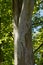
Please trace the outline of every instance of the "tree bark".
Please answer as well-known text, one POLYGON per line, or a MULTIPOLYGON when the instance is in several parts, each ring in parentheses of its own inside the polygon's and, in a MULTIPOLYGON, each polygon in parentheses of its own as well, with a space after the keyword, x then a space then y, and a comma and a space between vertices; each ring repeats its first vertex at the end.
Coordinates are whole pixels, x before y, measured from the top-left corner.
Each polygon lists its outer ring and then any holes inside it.
MULTIPOLYGON (((32 22, 31 22, 31 18, 32 18, 33 6, 34 6, 34 3, 33 0, 23 0, 21 11, 19 14, 18 13, 19 10, 18 10, 17 1, 16 0, 14 1, 16 4, 15 4, 15 12, 13 8, 13 14, 14 14, 14 18, 13 18, 14 20, 13 21, 15 22, 13 24, 14 24, 14 57, 15 59, 14 59, 14 65, 34 65, 34 60, 33 60, 33 50, 32 50, 33 48, 32 48, 32 22), (16 1, 16 2, 15 1, 16 1), (19 16, 18 16, 19 15, 19 16)), ((18 5, 19 5, 19 2, 18 5)), ((14 3, 13 4, 14 5, 14 3)))

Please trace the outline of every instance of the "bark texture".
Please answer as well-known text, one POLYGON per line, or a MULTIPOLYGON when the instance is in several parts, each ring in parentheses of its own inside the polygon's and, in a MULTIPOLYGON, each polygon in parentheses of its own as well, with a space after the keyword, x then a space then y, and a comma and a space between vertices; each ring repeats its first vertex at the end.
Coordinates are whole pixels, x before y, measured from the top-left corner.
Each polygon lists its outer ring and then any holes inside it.
MULTIPOLYGON (((33 0, 23 0, 22 5, 21 9, 20 7, 21 10, 20 13, 18 8, 19 8, 17 5, 17 1, 16 0, 12 3, 14 4, 15 2, 15 8, 13 9, 14 19, 14 55, 15 59, 14 63, 16 63, 13 65, 33 65, 33 57, 32 44, 32 34, 31 30, 32 28, 32 24, 31 20, 33 9, 34 4, 33 0), (15 10, 14 11, 14 9, 15 9, 15 10), (19 12, 19 13, 18 14, 18 12, 19 12)), ((18 4, 19 6, 19 3, 18 4)), ((13 4, 13 6, 14 6, 14 5, 13 4)))

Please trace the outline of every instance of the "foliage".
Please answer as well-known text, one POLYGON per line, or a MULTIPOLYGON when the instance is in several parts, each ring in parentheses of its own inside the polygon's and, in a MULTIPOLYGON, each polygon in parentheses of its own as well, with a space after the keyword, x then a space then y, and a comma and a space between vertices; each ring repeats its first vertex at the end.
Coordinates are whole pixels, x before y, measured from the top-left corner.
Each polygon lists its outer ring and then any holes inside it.
POLYGON ((13 65, 13 58, 14 58, 14 47, 13 48, 14 44, 13 44, 13 35, 12 35, 13 33, 12 32, 13 32, 13 26, 12 26, 12 5, 11 5, 11 0, 0 0, 0 7, 2 7, 0 8, 0 53, 2 54, 0 55, 0 60, 2 60, 2 61, 0 61, 0 63, 2 62, 3 65, 13 65), (2 61, 3 61, 3 62, 2 61))
POLYGON ((38 65, 43 65, 43 12, 41 12, 43 9, 43 4, 42 6, 43 2, 42 0, 35 0, 34 5, 35 3, 34 8, 32 20, 32 35, 33 47, 34 54, 35 64, 38 65), (42 14, 41 15, 41 13, 42 13, 42 14))

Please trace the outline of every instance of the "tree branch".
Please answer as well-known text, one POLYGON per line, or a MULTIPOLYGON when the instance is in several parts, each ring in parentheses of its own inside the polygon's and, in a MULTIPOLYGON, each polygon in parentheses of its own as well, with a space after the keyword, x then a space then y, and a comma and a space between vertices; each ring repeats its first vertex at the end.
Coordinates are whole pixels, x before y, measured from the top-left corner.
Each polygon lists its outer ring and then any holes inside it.
POLYGON ((43 43, 33 52, 36 53, 36 51, 40 49, 41 46, 43 46, 43 43))

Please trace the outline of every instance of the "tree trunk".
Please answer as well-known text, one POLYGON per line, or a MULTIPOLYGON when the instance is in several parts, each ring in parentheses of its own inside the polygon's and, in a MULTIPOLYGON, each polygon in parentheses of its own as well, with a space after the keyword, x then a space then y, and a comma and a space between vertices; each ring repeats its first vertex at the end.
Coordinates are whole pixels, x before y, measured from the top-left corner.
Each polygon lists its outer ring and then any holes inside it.
MULTIPOLYGON (((32 32, 31 31, 32 31, 32 22, 31 22, 32 12, 33 12, 33 4, 34 4, 33 0, 23 0, 23 3, 22 3, 22 8, 21 8, 21 11, 20 14, 18 13, 19 10, 18 10, 17 1, 16 0, 14 1, 15 2, 15 10, 13 9, 13 14, 14 14, 14 23, 13 24, 14 24, 14 57, 15 59, 14 59, 14 65, 33 65, 34 63, 33 63, 33 51, 32 51, 32 32), (15 1, 16 1, 16 2, 15 1), (19 15, 19 16, 18 15, 19 15)), ((14 3, 13 3, 13 6, 14 6, 14 3)), ((18 5, 19 5, 19 2, 18 5)))

